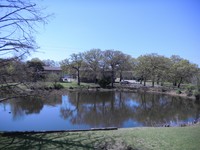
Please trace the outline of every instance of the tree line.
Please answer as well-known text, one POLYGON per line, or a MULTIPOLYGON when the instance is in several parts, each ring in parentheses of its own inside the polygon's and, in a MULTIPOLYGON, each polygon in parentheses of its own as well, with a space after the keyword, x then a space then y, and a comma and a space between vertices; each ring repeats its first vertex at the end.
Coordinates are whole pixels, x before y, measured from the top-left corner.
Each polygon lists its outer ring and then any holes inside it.
POLYGON ((150 54, 142 55, 137 58, 133 58, 133 57, 120 51, 116 50, 107 50, 103 51, 99 49, 92 49, 81 53, 73 54, 68 58, 60 62, 62 69, 68 73, 74 73, 77 75, 78 85, 80 85, 80 81, 81 73, 85 72, 89 72, 89 76, 92 76, 96 84, 97 79, 105 78, 108 73, 111 79, 111 86, 114 87, 114 82, 117 77, 121 80, 123 79, 123 72, 132 72, 134 78, 142 83, 146 87, 146 82, 150 80, 154 88, 155 83, 162 85, 166 82, 173 83, 174 86, 180 87, 182 83, 191 83, 194 78, 197 77, 199 70, 198 65, 192 63, 188 60, 181 57, 177 55, 173 55, 169 58, 155 53, 150 54))

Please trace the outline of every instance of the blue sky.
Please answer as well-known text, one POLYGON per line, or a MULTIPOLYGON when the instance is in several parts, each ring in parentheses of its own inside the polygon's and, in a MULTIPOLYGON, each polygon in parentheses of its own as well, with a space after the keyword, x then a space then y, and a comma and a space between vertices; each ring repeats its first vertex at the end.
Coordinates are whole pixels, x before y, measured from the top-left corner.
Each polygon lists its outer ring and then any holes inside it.
POLYGON ((69 57, 73 53, 83 52, 95 48, 99 48, 102 50, 110 49, 119 50, 136 58, 141 55, 155 53, 169 57, 173 54, 178 55, 200 66, 200 0, 56 0, 43 0, 38 3, 39 5, 47 7, 46 12, 55 14, 54 16, 46 26, 38 29, 38 34, 36 34, 36 40, 40 48, 38 53, 33 53, 30 58, 37 57, 41 59, 51 59, 57 61, 59 61, 69 57))

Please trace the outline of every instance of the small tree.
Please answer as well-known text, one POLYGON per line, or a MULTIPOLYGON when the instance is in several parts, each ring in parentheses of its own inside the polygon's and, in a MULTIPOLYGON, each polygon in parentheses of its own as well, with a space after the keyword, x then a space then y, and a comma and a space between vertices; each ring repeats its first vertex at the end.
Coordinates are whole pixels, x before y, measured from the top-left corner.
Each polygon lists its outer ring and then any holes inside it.
POLYGON ((31 78, 30 80, 34 82, 38 82, 36 81, 41 80, 45 78, 43 74, 44 69, 43 66, 44 65, 42 61, 41 60, 37 58, 33 58, 31 61, 27 61, 27 66, 29 70, 29 73, 31 78))
POLYGON ((62 85, 58 83, 60 80, 60 76, 59 75, 55 73, 52 73, 47 76, 47 81, 52 82, 53 82, 53 87, 56 89, 60 89, 64 88, 63 85, 62 85))
POLYGON ((59 75, 55 73, 50 73, 52 74, 48 74, 47 77, 47 81, 55 83, 54 84, 54 85, 58 84, 56 83, 60 81, 60 76, 59 75))

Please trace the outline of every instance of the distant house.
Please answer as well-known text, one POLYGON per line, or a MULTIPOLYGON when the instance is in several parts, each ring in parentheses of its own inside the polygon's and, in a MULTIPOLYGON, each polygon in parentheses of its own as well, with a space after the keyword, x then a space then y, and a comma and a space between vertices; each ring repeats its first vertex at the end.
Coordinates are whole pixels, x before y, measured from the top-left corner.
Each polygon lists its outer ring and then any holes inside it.
POLYGON ((60 75, 62 75, 62 69, 59 67, 53 67, 47 66, 43 66, 44 70, 44 74, 49 74, 54 73, 60 75))
POLYGON ((71 82, 77 80, 71 75, 65 75, 62 79, 61 77, 62 82, 71 82))

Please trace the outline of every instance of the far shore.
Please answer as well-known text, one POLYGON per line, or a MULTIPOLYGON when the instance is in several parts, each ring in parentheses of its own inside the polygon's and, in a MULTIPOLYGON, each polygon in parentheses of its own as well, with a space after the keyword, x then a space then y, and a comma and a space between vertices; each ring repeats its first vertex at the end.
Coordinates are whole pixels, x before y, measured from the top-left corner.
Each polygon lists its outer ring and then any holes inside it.
MULTIPOLYGON (((26 89, 24 95, 26 96, 43 93, 43 94, 47 92, 48 93, 54 91, 79 91, 98 92, 107 92, 111 91, 128 92, 135 92, 135 93, 139 92, 143 92, 159 94, 163 94, 167 95, 176 96, 188 99, 194 100, 197 98, 192 94, 193 95, 189 95, 187 94, 185 89, 183 88, 180 89, 176 87, 170 86, 165 86, 155 85, 153 88, 150 83, 145 86, 143 85, 138 83, 134 83, 124 84, 116 83, 114 84, 114 88, 109 87, 105 88, 101 88, 98 84, 90 83, 81 83, 81 85, 77 85, 77 83, 75 82, 64 83, 62 82, 57 82, 63 86, 64 87, 60 89, 56 89, 52 88, 51 83, 46 83, 47 85, 51 85, 47 87, 49 88, 39 88, 41 87, 34 89, 26 89), (33 92, 36 90, 36 93, 33 92)), ((1 97, 0 100, 0 102, 10 99, 8 98, 1 97)))
POLYGON ((99 86, 95 87, 80 87, 82 88, 77 87, 67 88, 67 90, 72 91, 98 91, 102 92, 113 91, 130 92, 144 92, 160 94, 164 94, 173 96, 177 96, 190 99, 195 99, 195 95, 189 96, 183 91, 182 93, 177 93, 175 89, 171 89, 164 86, 154 86, 156 87, 148 86, 144 86, 140 84, 131 84, 120 86, 122 85, 117 84, 114 88, 100 88, 99 86))

